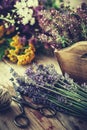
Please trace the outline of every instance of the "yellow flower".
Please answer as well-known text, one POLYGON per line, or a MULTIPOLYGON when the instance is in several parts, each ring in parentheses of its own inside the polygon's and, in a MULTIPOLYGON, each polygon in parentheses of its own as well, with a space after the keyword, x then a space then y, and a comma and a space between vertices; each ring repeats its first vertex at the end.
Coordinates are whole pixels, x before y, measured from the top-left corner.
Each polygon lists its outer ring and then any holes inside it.
POLYGON ((5 33, 5 29, 3 25, 1 25, 0 28, 0 38, 3 37, 4 33, 5 33))
POLYGON ((9 50, 9 54, 14 55, 16 55, 15 50, 11 49, 9 50))
POLYGON ((15 50, 10 49, 12 50, 7 49, 5 53, 6 53, 6 55, 9 59, 11 61, 14 63, 18 62, 17 61, 17 56, 15 52, 15 50))
POLYGON ((17 64, 20 65, 26 65, 27 64, 25 55, 21 55, 17 56, 18 61, 17 64))
POLYGON ((13 41, 10 43, 10 46, 14 47, 14 45, 15 47, 17 43, 13 41))
POLYGON ((8 54, 7 56, 11 62, 12 61, 14 63, 16 63, 18 59, 17 58, 16 56, 12 54, 8 54))
POLYGON ((14 42, 13 40, 10 44, 10 46, 14 47, 16 49, 22 49, 23 47, 23 45, 18 42, 14 42))
POLYGON ((32 48, 27 48, 27 50, 26 48, 24 52, 27 53, 32 50, 30 49, 32 48))
POLYGON ((21 44, 20 37, 17 35, 13 37, 12 40, 13 40, 10 44, 10 46, 14 47, 14 49, 8 49, 7 54, 6 52, 8 59, 9 57, 9 60, 15 63, 15 62, 19 65, 25 65, 31 63, 32 61, 35 57, 35 48, 33 44, 31 43, 30 43, 28 48, 26 49, 25 50, 26 46, 23 45, 25 44, 21 44))
POLYGON ((22 49, 23 48, 23 44, 21 44, 20 39, 21 38, 17 35, 13 37, 12 40, 13 40, 10 44, 10 46, 14 47, 16 49, 22 49))
POLYGON ((31 51, 33 52, 28 54, 26 53, 25 55, 21 55, 17 56, 18 60, 17 64, 20 65, 25 65, 31 63, 31 62, 35 57, 35 55, 33 51, 31 51))
POLYGON ((11 39, 16 42, 17 41, 19 41, 19 37, 20 36, 16 35, 11 39))
POLYGON ((14 52, 15 50, 15 54, 19 54, 20 50, 19 48, 15 48, 14 52))
POLYGON ((29 48, 25 49, 24 53, 25 52, 26 53, 30 53, 31 51, 35 52, 35 48, 33 44, 31 44, 33 43, 29 44, 29 48))
POLYGON ((35 55, 33 51, 31 51, 25 54, 27 62, 30 63, 35 57, 35 55))
POLYGON ((19 44, 19 46, 18 44, 15 48, 20 50, 21 49, 22 51, 23 47, 23 46, 19 44))
POLYGON ((34 55, 35 55, 33 51, 34 50, 31 50, 24 55, 32 57, 34 55))

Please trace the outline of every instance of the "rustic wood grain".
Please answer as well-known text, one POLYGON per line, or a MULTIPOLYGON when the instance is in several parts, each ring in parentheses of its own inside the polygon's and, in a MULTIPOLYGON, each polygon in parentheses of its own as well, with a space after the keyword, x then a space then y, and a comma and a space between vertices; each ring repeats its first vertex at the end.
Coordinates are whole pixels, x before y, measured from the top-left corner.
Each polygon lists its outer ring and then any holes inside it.
MULTIPOLYGON (((26 113, 30 121, 30 126, 26 129, 24 130, 86 130, 87 128, 87 126, 86 121, 81 120, 74 117, 63 114, 58 112, 57 116, 56 117, 52 119, 48 119, 45 117, 44 117, 38 112, 29 108, 25 108, 26 113)), ((5 85, 2 87, 7 87, 9 91, 12 95, 15 95, 15 93, 11 83, 9 80, 11 76, 10 72, 9 71, 10 67, 14 68, 19 74, 23 74, 27 66, 18 66, 7 61, 4 63, 5 62, 0 62, 0 84, 1 84, 5 85)), ((18 106, 16 103, 12 102, 11 105, 10 109, 9 109, 5 112, 0 113, 0 130, 23 130, 19 128, 17 127, 16 127, 13 121, 15 116, 20 113, 18 106)), ((59 67, 55 57, 46 57, 40 56, 42 57, 37 57, 37 63, 40 64, 54 64, 55 68, 56 68, 57 72, 61 74, 61 72, 60 67, 59 67)))

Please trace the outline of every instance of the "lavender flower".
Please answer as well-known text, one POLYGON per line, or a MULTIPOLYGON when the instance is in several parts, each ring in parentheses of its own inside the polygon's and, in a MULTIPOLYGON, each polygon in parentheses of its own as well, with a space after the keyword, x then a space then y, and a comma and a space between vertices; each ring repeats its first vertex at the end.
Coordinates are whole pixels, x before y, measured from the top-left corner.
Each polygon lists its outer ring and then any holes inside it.
POLYGON ((34 71, 32 71, 31 67, 28 68, 26 72, 27 75, 31 78, 37 82, 37 84, 40 83, 46 84, 44 83, 47 82, 51 84, 58 80, 58 76, 56 75, 58 75, 56 71, 55 70, 53 65, 49 65, 45 67, 46 66, 41 65, 37 66, 37 64, 35 68, 37 69, 34 71))
MULTIPOLYGON (((62 76, 57 73, 53 65, 48 65, 46 66, 42 65, 38 65, 34 64, 28 68, 27 69, 24 76, 17 75, 13 74, 16 73, 13 69, 11 71, 12 75, 15 80, 12 81, 14 86, 15 84, 16 91, 20 92, 20 93, 30 97, 34 103, 43 105, 50 106, 55 109, 62 112, 66 112, 66 113, 78 116, 82 115, 80 116, 84 118, 85 118, 87 110, 86 108, 87 106, 86 97, 87 99, 87 92, 84 92, 84 88, 83 90, 78 84, 76 84, 66 73, 65 76, 62 76), (16 79, 16 83, 14 84, 14 82, 16 79)), ((84 86, 86 86, 85 84, 84 86)))

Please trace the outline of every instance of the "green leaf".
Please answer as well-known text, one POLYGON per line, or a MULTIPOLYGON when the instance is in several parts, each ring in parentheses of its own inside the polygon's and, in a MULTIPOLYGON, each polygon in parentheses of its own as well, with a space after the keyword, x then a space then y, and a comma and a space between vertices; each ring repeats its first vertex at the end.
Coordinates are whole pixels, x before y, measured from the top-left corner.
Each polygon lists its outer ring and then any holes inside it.
POLYGON ((81 24, 82 32, 82 37, 86 39, 87 39, 87 25, 84 23, 81 24))
POLYGON ((10 37, 9 39, 5 39, 7 40, 2 44, 0 46, 0 60, 2 60, 2 58, 3 58, 5 54, 5 50, 8 48, 10 48, 10 43, 12 40, 10 37))
POLYGON ((5 51, 7 47, 5 45, 1 45, 0 48, 0 59, 1 61, 4 55, 5 55, 5 51))
POLYGON ((66 47, 66 43, 64 42, 62 42, 62 47, 65 48, 66 47))

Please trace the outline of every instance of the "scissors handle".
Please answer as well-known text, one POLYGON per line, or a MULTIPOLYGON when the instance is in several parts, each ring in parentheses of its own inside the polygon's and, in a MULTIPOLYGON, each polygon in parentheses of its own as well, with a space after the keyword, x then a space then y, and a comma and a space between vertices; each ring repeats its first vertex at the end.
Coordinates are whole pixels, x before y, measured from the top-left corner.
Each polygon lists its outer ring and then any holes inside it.
POLYGON ((29 118, 27 117, 25 112, 23 104, 18 104, 18 105, 20 109, 21 113, 15 117, 14 122, 17 127, 22 128, 27 128, 30 124, 29 118))
POLYGON ((42 115, 48 118, 54 118, 56 116, 57 112, 56 110, 48 106, 44 106, 46 107, 41 107, 39 110, 42 115))
POLYGON ((27 116, 22 113, 18 115, 17 115, 14 120, 15 125, 20 128, 27 128, 29 126, 30 122, 27 116), (22 120, 24 121, 21 121, 22 120))

